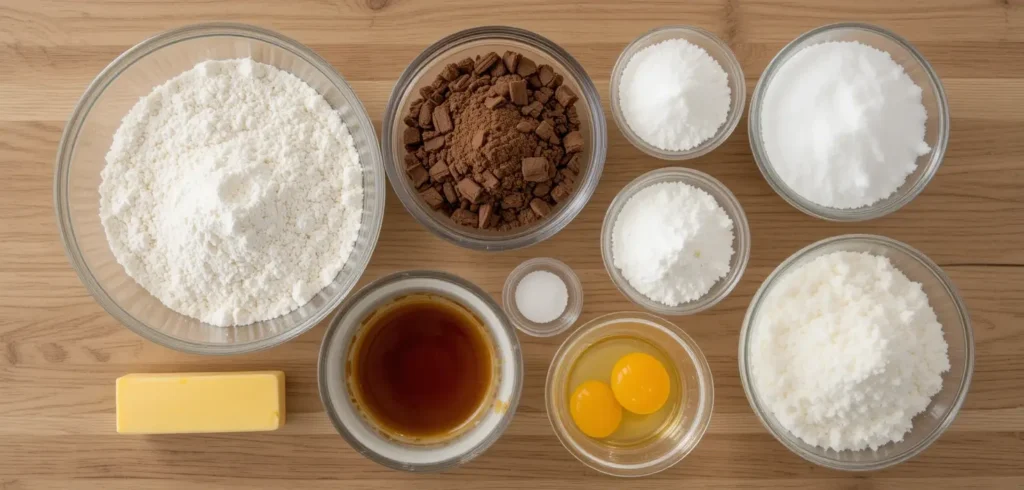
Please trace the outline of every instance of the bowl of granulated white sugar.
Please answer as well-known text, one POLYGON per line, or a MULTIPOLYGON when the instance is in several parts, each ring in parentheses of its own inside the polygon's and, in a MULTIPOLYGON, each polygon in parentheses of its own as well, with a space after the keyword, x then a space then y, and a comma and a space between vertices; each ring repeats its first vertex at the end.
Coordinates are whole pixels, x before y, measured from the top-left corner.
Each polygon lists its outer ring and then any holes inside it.
POLYGON ((884 237, 871 235, 845 235, 819 241, 795 253, 770 274, 751 301, 740 333, 739 361, 742 384, 751 407, 768 431, 791 451, 813 463, 840 470, 872 471, 895 465, 920 454, 950 426, 964 402, 972 376, 974 357, 973 333, 965 305, 951 281, 935 263, 909 245, 884 237))
POLYGON ((377 240, 384 209, 384 171, 373 124, 355 93, 331 65, 300 43, 259 27, 219 23, 188 26, 160 34, 131 48, 106 67, 89 86, 69 119, 58 149, 54 193, 61 239, 74 269, 101 306, 130 329, 149 340, 180 351, 202 354, 232 354, 259 350, 283 343, 316 325, 349 293, 365 269, 377 240))

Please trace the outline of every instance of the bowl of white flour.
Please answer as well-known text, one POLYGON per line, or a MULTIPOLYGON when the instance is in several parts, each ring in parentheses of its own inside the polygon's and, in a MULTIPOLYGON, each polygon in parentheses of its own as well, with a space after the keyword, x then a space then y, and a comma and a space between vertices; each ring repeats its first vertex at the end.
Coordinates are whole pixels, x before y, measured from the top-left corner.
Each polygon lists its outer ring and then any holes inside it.
POLYGON ((150 38, 122 54, 95 78, 72 113, 59 146, 55 182, 55 200, 61 236, 74 269, 102 307, 136 333, 159 344, 182 351, 203 354, 233 354, 268 348, 295 337, 320 322, 353 288, 367 265, 379 234, 384 208, 384 173, 373 124, 353 90, 331 65, 303 45, 270 31, 246 25, 221 23, 187 26, 150 38))
POLYGON ((903 462, 919 454, 938 438, 953 421, 965 399, 973 372, 974 352, 973 334, 968 313, 956 288, 937 265, 920 252, 901 242, 875 235, 845 235, 819 241, 795 253, 772 272, 752 299, 740 334, 739 360, 742 385, 752 408, 768 431, 790 450, 809 461, 829 468, 857 471, 877 470, 903 462))

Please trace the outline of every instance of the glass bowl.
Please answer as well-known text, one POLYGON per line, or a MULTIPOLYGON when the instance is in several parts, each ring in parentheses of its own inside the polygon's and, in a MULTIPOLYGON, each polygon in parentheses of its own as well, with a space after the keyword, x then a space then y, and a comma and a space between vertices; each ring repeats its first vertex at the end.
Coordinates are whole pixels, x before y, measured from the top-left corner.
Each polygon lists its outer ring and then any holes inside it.
POLYGON ((651 314, 638 312, 619 312, 601 316, 590 321, 568 337, 556 353, 548 372, 545 389, 545 402, 550 423, 563 446, 575 457, 587 466, 606 474, 623 477, 636 477, 650 475, 669 468, 681 460, 696 447, 709 426, 714 402, 713 380, 707 360, 692 338, 671 322, 651 314), (674 361, 674 365, 665 367, 678 373, 685 392, 682 401, 670 417, 670 425, 655 439, 631 446, 612 446, 586 436, 577 427, 570 416, 568 400, 573 388, 569 384, 569 375, 579 356, 590 346, 603 339, 624 335, 638 337, 662 349, 668 358, 674 361))
POLYGON ((593 83, 581 65, 566 51, 546 38, 522 29, 500 26, 486 26, 459 31, 436 42, 414 59, 398 80, 389 99, 382 128, 382 145, 386 171, 392 187, 405 207, 414 218, 434 234, 456 245, 476 250, 497 251, 526 247, 546 240, 568 225, 580 212, 593 194, 600 179, 606 155, 607 132, 599 95, 593 83), (586 142, 581 159, 581 172, 575 191, 567 201, 558 205, 549 216, 531 225, 506 232, 474 229, 457 225, 441 213, 430 209, 415 192, 404 169, 405 150, 402 141, 403 117, 412 101, 419 97, 419 89, 433 80, 447 64, 456 62, 463 58, 495 51, 501 54, 506 50, 516 50, 540 64, 549 64, 579 96, 576 106, 581 123, 580 131, 586 142))
POLYGON ((901 37, 880 27, 858 23, 843 23, 823 26, 805 33, 784 47, 769 64, 755 87, 750 105, 748 136, 755 161, 769 184, 785 201, 806 214, 830 221, 861 221, 882 217, 903 207, 921 193, 937 172, 946 151, 949 135, 949 116, 947 100, 939 77, 919 51, 901 37), (889 53, 895 61, 903 67, 907 74, 922 90, 922 102, 927 112, 925 142, 932 148, 931 152, 918 158, 917 167, 892 195, 868 206, 851 209, 842 209, 825 207, 804 198, 788 186, 774 170, 765 150, 762 138, 761 113, 765 92, 781 66, 796 53, 809 46, 831 41, 856 41, 889 53))
POLYGON ((690 26, 666 26, 651 31, 641 36, 626 46, 613 67, 610 85, 610 97, 613 117, 620 130, 629 142, 647 154, 663 160, 685 160, 699 157, 708 153, 720 146, 733 133, 743 113, 746 95, 746 85, 741 65, 727 44, 709 32, 699 28, 690 26), (669 151, 654 146, 646 142, 631 129, 622 112, 619 100, 619 85, 626 66, 632 57, 640 51, 655 44, 671 39, 683 39, 705 50, 723 69, 727 73, 731 96, 730 108, 727 117, 714 136, 689 150, 679 151, 669 151))
POLYGON ((328 326, 320 349, 318 365, 318 382, 320 397, 326 411, 336 429, 355 450, 372 461, 393 469, 417 472, 441 471, 461 465, 481 454, 499 438, 511 421, 518 405, 523 381, 523 361, 515 330, 494 300, 484 291, 470 282, 450 274, 431 271, 408 271, 388 275, 369 284, 345 300, 328 326), (497 362, 495 367, 496 383, 490 398, 481 403, 473 427, 444 442, 417 444, 398 441, 377 429, 355 404, 348 383, 348 360, 350 348, 365 319, 383 304, 414 293, 426 293, 441 296, 463 306, 477 317, 485 327, 493 344, 497 362))
POLYGON ((265 29, 240 24, 216 23, 187 26, 158 35, 134 46, 108 65, 89 86, 70 116, 58 148, 55 174, 54 199, 61 239, 71 264, 88 290, 107 312, 140 336, 169 348, 196 354, 237 354, 272 347, 295 337, 316 325, 344 298, 363 273, 377 241, 384 210, 384 173, 372 123, 356 94, 331 65, 303 45, 265 29), (362 223, 351 257, 334 281, 303 306, 281 317, 237 327, 215 327, 170 310, 128 276, 111 252, 99 216, 99 186, 106 153, 125 113, 141 98, 158 85, 206 60, 248 57, 292 73, 317 90, 339 113, 350 131, 363 166, 364 193, 362 223))
POLYGON ((523 262, 512 271, 507 278, 503 288, 502 297, 504 310, 518 329, 529 335, 536 337, 549 337, 557 335, 570 328, 578 319, 583 307, 583 288, 577 276, 569 266, 558 260, 550 258, 538 257, 523 262), (536 271, 546 271, 554 274, 559 277, 566 286, 568 297, 566 308, 558 318, 548 323, 537 323, 528 319, 521 313, 515 298, 515 293, 520 281, 527 275, 536 271))
POLYGON ((772 435, 790 450, 810 462, 833 469, 857 471, 879 470, 905 461, 922 452, 942 434, 954 420, 965 399, 973 372, 974 356, 973 332, 967 310, 956 288, 942 270, 921 252, 903 243, 883 236, 854 234, 828 238, 809 245, 788 258, 769 275, 754 296, 746 313, 740 335, 738 358, 742 384, 747 398, 754 412, 772 435), (942 390, 934 396, 926 410, 913 419, 913 427, 901 442, 884 445, 876 450, 844 451, 828 450, 805 443, 785 429, 763 403, 754 388, 752 368, 747 362, 752 334, 757 327, 757 318, 764 301, 778 281, 789 272, 817 257, 840 251, 865 252, 886 257, 911 280, 921 283, 943 329, 951 368, 942 378, 942 390))
POLYGON ((727 297, 740 281, 750 256, 751 240, 749 225, 742 207, 736 197, 724 184, 707 174, 696 170, 677 167, 666 167, 643 174, 625 186, 612 201, 605 216, 601 230, 601 252, 604 265, 616 287, 634 303, 652 312, 667 315, 689 315, 709 309, 727 297), (612 252, 612 238, 615 221, 625 204, 639 191, 652 185, 666 182, 681 182, 703 190, 710 194, 725 211, 733 222, 733 247, 734 253, 730 260, 730 270, 702 298, 675 306, 670 306, 653 300, 636 290, 626 279, 614 264, 612 252))

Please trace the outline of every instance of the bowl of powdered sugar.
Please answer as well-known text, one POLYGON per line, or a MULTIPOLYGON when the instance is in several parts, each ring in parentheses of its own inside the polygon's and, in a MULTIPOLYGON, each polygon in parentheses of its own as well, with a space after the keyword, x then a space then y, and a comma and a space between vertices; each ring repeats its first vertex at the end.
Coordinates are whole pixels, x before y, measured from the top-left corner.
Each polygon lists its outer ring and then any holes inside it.
POLYGON ((179 28, 142 42, 116 59, 93 81, 72 114, 59 147, 54 195, 61 234, 72 265, 97 301, 118 320, 147 339, 188 353, 217 354, 248 352, 280 344, 315 326, 346 296, 364 271, 379 234, 384 206, 384 174, 374 128, 357 96, 331 65, 299 43, 263 29, 239 24, 206 24, 179 28))
POLYGON ((862 471, 882 469, 910 459, 926 449, 952 423, 964 401, 972 375, 974 355, 973 335, 967 310, 955 287, 935 263, 908 245, 881 236, 847 235, 821 240, 792 255, 768 277, 753 298, 740 335, 739 356, 741 378, 749 403, 768 431, 794 453, 814 463, 836 469, 862 471))
POLYGON ((849 23, 823 26, 801 36, 782 49, 765 70, 753 92, 750 106, 749 139, 755 160, 771 187, 790 204, 809 215, 836 221, 859 221, 880 217, 896 211, 920 194, 936 173, 944 157, 949 135, 948 108, 941 82, 925 58, 903 38, 877 26, 849 23))

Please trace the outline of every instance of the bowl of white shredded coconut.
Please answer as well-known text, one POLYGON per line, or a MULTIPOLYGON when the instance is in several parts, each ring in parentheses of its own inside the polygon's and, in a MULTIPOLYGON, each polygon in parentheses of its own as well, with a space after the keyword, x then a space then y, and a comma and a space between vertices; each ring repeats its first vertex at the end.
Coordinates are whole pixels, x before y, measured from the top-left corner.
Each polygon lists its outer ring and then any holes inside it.
POLYGON ((373 124, 355 93, 331 65, 302 44, 267 30, 240 24, 218 23, 187 26, 146 39, 117 58, 96 77, 74 109, 59 144, 55 177, 55 203, 62 240, 73 267, 100 305, 126 326, 147 339, 181 351, 204 354, 230 354, 255 351, 283 343, 316 325, 348 294, 364 271, 377 241, 384 209, 384 172, 373 124))
POLYGON ((949 427, 964 402, 972 376, 974 359, 973 333, 968 312, 955 286, 937 265, 920 252, 901 242, 875 235, 845 235, 819 241, 795 253, 772 272, 752 299, 740 334, 739 357, 741 380, 749 403, 768 431, 794 453, 813 463, 840 470, 871 471, 901 463, 921 453, 949 427))

